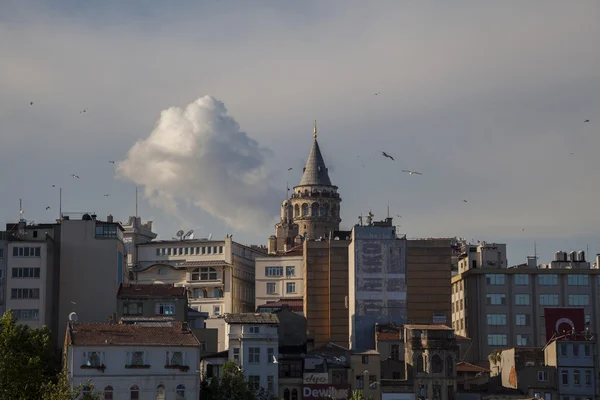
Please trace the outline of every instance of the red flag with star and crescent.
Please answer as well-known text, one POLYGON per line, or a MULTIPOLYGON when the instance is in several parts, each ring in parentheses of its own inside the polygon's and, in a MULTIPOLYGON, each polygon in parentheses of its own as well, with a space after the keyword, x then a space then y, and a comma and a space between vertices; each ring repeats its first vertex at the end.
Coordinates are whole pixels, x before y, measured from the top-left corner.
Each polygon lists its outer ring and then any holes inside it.
POLYGON ((553 337, 556 338, 573 332, 580 334, 585 331, 585 314, 583 308, 545 308, 544 310, 546 333, 546 341, 550 341, 553 337))

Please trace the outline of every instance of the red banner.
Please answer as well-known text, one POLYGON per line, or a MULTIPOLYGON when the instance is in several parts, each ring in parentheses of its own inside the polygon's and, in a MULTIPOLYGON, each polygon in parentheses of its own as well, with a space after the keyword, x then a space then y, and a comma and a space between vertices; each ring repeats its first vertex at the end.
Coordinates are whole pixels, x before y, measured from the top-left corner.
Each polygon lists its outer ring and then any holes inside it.
POLYGON ((337 384, 317 384, 307 385, 305 384, 303 388, 303 399, 306 400, 328 399, 345 400, 351 398, 351 393, 349 385, 337 384))
POLYGON ((582 333, 585 329, 585 314, 583 308, 545 308, 544 310, 546 331, 546 341, 550 341, 554 337, 570 334, 573 330, 578 334, 582 333))

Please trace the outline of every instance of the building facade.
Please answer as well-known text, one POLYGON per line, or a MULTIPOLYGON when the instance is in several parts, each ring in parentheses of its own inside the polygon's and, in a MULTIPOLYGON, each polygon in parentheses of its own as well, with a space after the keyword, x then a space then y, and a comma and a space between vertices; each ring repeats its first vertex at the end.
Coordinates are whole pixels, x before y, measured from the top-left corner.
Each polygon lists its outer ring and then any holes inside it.
POLYGON ((558 376, 558 397, 562 400, 577 400, 575 399, 589 400, 598 398, 597 382, 598 370, 596 360, 596 341, 592 339, 592 335, 588 338, 574 336, 565 338, 561 340, 552 340, 544 349, 546 364, 556 368, 558 376))
POLYGON ((297 299, 301 300, 304 296, 304 260, 301 248, 284 253, 280 253, 276 255, 267 255, 255 258, 256 268, 256 282, 255 284, 256 290, 255 308, 271 302, 276 302, 280 300, 297 299))
POLYGON ((128 271, 132 270, 134 265, 138 264, 136 247, 140 244, 144 244, 156 239, 157 234, 152 231, 152 221, 147 221, 146 223, 142 223, 141 217, 135 216, 130 216, 127 224, 122 224, 124 231, 123 235, 128 271))
POLYGON ((379 323, 402 325, 407 321, 407 292, 406 269, 407 243, 406 239, 396 237, 396 228, 392 224, 392 218, 374 224, 368 221, 366 225, 358 225, 353 228, 349 250, 349 285, 348 302, 350 345, 352 349, 375 349, 375 325, 379 323))
POLYGON ((531 256, 526 264, 506 269, 505 246, 483 243, 477 246, 466 246, 459 262, 459 273, 452 278, 452 324, 458 334, 472 338, 473 344, 470 354, 474 361, 485 361, 494 350, 523 346, 544 347, 550 338, 546 338, 544 308, 549 307, 580 307, 584 309, 586 321, 594 332, 598 331, 598 296, 600 296, 600 270, 592 268, 582 252, 570 255, 573 259, 566 259, 566 253, 556 252, 554 261, 549 264, 536 265, 536 259, 531 256))
POLYGON ((137 246, 137 263, 132 270, 137 283, 167 283, 185 287, 188 294, 188 302, 190 307, 214 317, 234 312, 253 312, 255 299, 255 258, 265 254, 263 249, 244 246, 233 241, 228 235, 224 240, 193 239, 189 240, 165 240, 142 243, 137 246))
POLYGON ((197 371, 200 360, 200 352, 197 341, 193 334, 179 323, 139 325, 117 324, 88 324, 71 321, 68 325, 65 341, 65 365, 69 379, 73 386, 85 385, 91 380, 97 389, 103 392, 104 399, 117 400, 137 399, 142 400, 194 400, 198 399, 199 383, 199 375, 197 371))
POLYGON ((187 322, 187 311, 188 306, 187 301, 187 290, 183 287, 176 287, 172 284, 135 284, 128 283, 120 285, 117 294, 117 321, 121 321, 122 318, 129 319, 158 318, 163 317, 182 322, 187 322))

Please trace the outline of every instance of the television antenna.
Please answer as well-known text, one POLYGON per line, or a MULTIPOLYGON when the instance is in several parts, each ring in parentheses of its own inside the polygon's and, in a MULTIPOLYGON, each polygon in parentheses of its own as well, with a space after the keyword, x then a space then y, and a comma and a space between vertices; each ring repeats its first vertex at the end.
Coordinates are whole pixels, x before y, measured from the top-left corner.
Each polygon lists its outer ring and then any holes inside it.
POLYGON ((212 232, 211 232, 208 237, 207 239, 210 241, 211 240, 213 235, 212 232))

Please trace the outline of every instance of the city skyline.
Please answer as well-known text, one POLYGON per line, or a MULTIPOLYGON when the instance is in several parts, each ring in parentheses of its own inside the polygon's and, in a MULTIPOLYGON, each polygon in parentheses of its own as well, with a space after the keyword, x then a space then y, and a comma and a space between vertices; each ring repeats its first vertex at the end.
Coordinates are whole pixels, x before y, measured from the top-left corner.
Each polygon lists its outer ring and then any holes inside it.
MULTIPOLYGON (((234 234, 237 241, 265 245, 285 196, 285 185, 297 185, 311 145, 314 118, 319 125, 319 142, 332 180, 344 200, 341 206, 341 228, 349 228, 371 209, 377 219, 385 218, 388 203, 399 230, 411 237, 455 236, 508 244, 509 265, 525 262, 536 240, 541 263, 550 261, 555 250, 590 250, 590 257, 600 251, 594 201, 598 190, 586 177, 597 173, 594 161, 598 120, 599 55, 593 51, 598 5, 589 1, 571 5, 546 1, 543 6, 519 3, 517 14, 509 2, 485 7, 472 2, 457 2, 452 8, 396 3, 377 8, 355 2, 340 4, 310 2, 292 6, 259 3, 226 8, 218 4, 182 4, 174 11, 155 3, 141 8, 109 1, 103 7, 68 2, 61 8, 11 3, 0 5, 3 36, 0 47, 7 61, 0 76, 0 123, 7 134, 0 153, 2 184, 0 222, 15 222, 19 215, 18 200, 23 199, 25 219, 49 223, 58 217, 58 188, 63 187, 63 211, 94 211, 102 218, 111 213, 122 222, 135 213, 135 182, 116 178, 115 162, 123 161, 134 144, 149 137, 163 110, 185 106, 208 95, 222 102, 243 133, 266 151, 264 158, 252 159, 265 188, 249 197, 236 195, 237 186, 221 186, 217 200, 227 198, 232 209, 254 215, 267 212, 260 229, 245 232, 206 204, 196 207, 186 199, 203 196, 201 188, 174 203, 181 216, 177 219, 143 195, 146 185, 140 185, 139 216, 153 220, 161 239, 169 239, 180 229, 195 229, 200 236, 234 234), (423 176, 403 174, 402 169, 421 171, 423 176), (395 162, 381 156, 381 150, 391 154, 395 162)), ((168 188, 177 196, 181 187, 168 188)))

